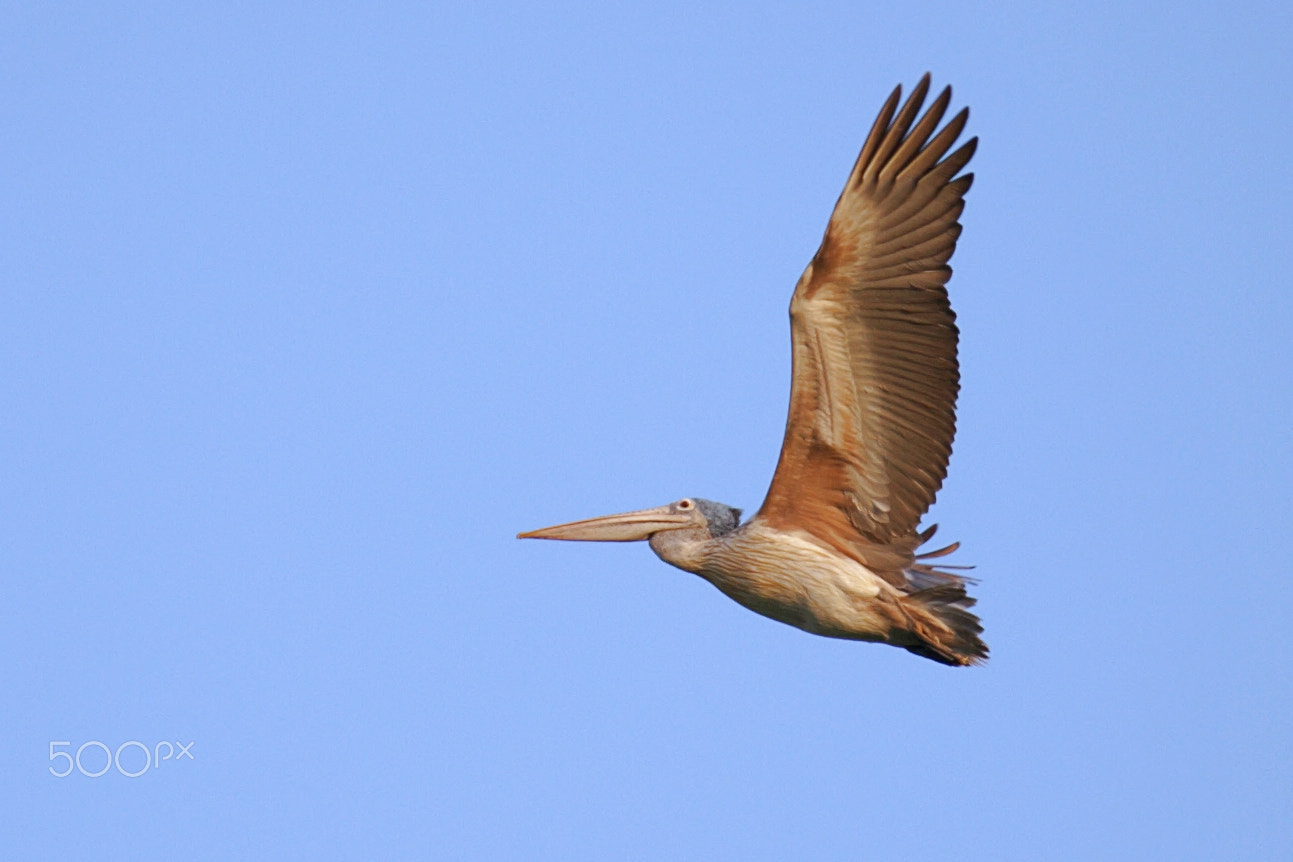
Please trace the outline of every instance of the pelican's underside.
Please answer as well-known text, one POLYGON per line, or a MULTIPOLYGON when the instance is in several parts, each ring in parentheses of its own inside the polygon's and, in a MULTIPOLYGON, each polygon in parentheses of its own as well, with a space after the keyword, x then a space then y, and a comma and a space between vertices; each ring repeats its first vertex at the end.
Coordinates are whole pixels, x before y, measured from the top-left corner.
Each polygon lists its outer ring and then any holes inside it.
POLYGON ((902 589, 856 560, 828 548, 807 533, 778 531, 755 521, 708 543, 703 556, 683 566, 661 553, 665 560, 700 575, 733 600, 764 616, 824 637, 884 643, 904 648, 949 665, 978 664, 987 657, 987 649, 978 636, 982 629, 977 618, 967 610, 975 601, 964 592, 964 579, 950 573, 937 572, 913 560, 908 581, 902 589), (916 587, 932 580, 933 586, 916 587))

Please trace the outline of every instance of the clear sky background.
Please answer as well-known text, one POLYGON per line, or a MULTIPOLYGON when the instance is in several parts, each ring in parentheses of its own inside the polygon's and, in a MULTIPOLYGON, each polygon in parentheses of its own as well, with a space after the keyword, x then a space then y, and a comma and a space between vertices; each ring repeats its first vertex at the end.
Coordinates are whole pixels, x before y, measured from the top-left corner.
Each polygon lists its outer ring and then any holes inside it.
POLYGON ((8 4, 0 14, 0 857, 174 859, 1285 859, 1293 857, 1293 505, 1293 311, 1287 263, 1293 226, 1293 15, 1288 4, 968 4, 907 2, 769 6, 568 4, 8 4), (892 648, 820 639, 752 614, 639 546, 517 542, 516 531, 698 495, 757 510, 781 445, 789 383, 788 300, 880 103, 927 70, 972 109, 969 132, 982 138, 950 290, 963 332, 960 424, 949 479, 930 518, 976 568, 991 664, 952 670, 892 648), (58 778, 70 751, 92 773, 126 742, 120 771, 58 778), (191 757, 144 761, 160 742, 191 744, 191 757))

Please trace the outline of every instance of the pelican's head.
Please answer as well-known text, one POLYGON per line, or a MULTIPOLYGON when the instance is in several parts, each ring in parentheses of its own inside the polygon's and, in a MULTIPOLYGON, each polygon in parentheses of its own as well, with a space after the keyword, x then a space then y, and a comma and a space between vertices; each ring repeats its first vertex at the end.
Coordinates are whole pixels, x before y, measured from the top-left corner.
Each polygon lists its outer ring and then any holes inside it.
POLYGON ((573 522, 518 534, 518 538, 531 538, 582 541, 641 541, 666 532, 677 532, 693 539, 715 538, 730 532, 739 524, 741 510, 723 504, 700 498, 685 498, 664 506, 573 522))
POLYGON ((687 571, 699 573, 703 570, 707 553, 713 540, 735 530, 740 520, 740 510, 723 504, 699 498, 684 498, 666 506, 584 520, 519 534, 517 538, 535 538, 586 541, 632 541, 649 540, 652 550, 665 561, 687 571))

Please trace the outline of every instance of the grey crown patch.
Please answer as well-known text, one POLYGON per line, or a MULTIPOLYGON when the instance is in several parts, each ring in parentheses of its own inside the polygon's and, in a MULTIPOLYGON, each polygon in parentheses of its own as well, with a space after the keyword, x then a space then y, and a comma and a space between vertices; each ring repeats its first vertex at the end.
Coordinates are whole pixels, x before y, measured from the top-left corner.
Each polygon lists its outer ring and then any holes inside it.
POLYGON ((740 522, 742 510, 717 502, 701 498, 692 498, 706 519, 711 536, 716 537, 729 533, 736 529, 740 522))

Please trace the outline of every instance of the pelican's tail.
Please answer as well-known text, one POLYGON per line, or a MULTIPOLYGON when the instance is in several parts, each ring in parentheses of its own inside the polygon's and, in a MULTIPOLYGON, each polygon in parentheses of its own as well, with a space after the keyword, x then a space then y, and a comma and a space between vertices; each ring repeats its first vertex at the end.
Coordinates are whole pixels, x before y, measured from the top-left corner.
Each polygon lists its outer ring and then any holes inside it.
MULTIPOLYGON (((912 633, 919 639, 919 643, 902 645, 911 652, 944 664, 959 666, 977 665, 987 661, 989 649, 979 636, 983 630, 979 618, 969 610, 977 601, 966 593, 966 585, 975 580, 942 569, 967 567, 944 566, 938 568, 920 561, 946 556, 959 548, 959 543, 935 551, 917 555, 916 562, 905 570, 909 592, 901 600, 912 622, 912 633)), ((922 543, 932 537, 936 528, 932 527, 920 536, 922 543)))
POLYGON ((987 661, 989 649, 979 636, 983 630, 979 618, 969 610, 977 601, 966 593, 964 583, 959 581, 926 588, 903 597, 903 604, 912 620, 912 633, 920 639, 916 644, 904 645, 906 649, 916 654, 947 665, 960 666, 978 665, 987 661))

